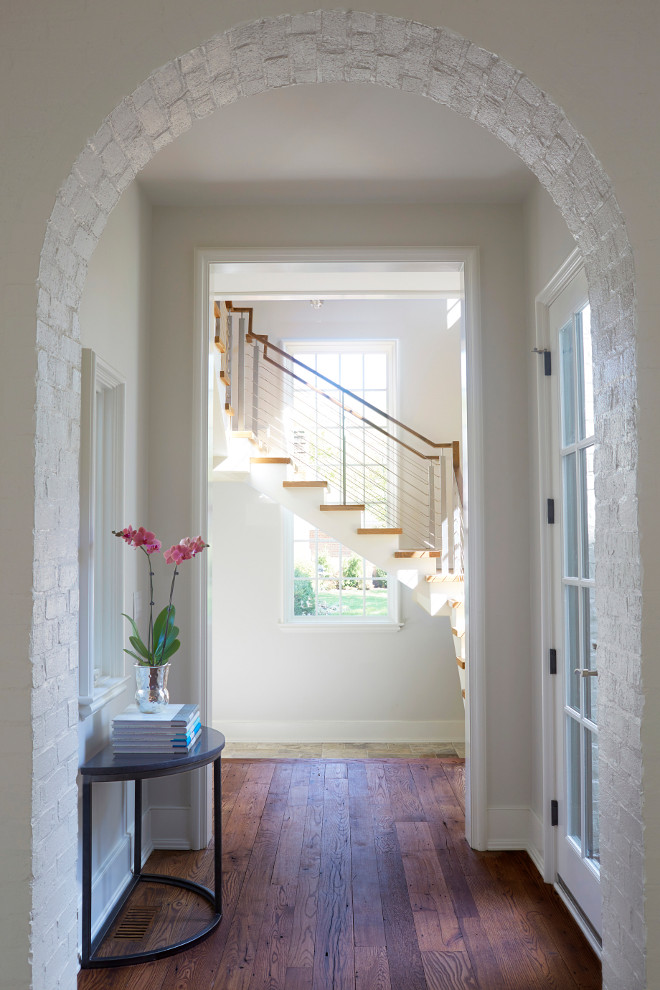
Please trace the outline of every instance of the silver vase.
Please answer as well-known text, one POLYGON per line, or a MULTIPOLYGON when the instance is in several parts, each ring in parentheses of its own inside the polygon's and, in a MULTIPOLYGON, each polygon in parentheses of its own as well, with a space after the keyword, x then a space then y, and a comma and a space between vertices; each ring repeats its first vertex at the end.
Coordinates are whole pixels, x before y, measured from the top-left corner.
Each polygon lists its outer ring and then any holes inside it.
POLYGON ((171 664, 167 663, 159 666, 153 666, 135 665, 136 687, 135 701, 141 713, 153 714, 162 711, 169 702, 169 692, 167 688, 167 679, 171 664))

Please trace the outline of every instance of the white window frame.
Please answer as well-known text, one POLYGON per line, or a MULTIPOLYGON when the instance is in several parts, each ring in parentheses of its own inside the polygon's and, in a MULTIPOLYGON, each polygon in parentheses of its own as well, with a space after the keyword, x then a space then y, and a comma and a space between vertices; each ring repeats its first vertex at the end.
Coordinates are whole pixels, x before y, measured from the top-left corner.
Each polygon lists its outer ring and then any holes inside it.
MULTIPOLYGON (((388 617, 368 617, 364 615, 353 616, 341 614, 331 618, 323 616, 295 616, 293 611, 294 587, 294 515, 288 512, 284 514, 283 531, 283 617, 282 626, 287 628, 306 629, 322 627, 326 630, 349 631, 356 628, 386 631, 398 631, 402 625, 400 618, 400 598, 398 582, 395 575, 388 573, 388 617)), ((305 354, 315 354, 322 350, 346 353, 385 353, 387 357, 387 386, 389 414, 396 416, 397 402, 396 386, 397 376, 397 343, 395 339, 355 338, 345 339, 313 338, 291 338, 280 341, 280 347, 305 362, 305 354)))
POLYGON ((113 536, 107 526, 100 533, 97 518, 98 497, 104 498, 104 515, 114 520, 114 526, 123 525, 124 501, 125 407, 126 384, 123 378, 91 349, 83 348, 81 371, 80 535, 80 617, 79 715, 82 720, 97 711, 120 693, 129 679, 125 674, 122 621, 121 614, 124 609, 124 559, 122 542, 113 536), (103 540, 103 588, 99 589, 95 574, 95 552, 99 539, 103 540), (95 634, 99 622, 103 622, 102 657, 98 656, 95 634), (103 397, 104 408, 103 423, 98 422, 98 398, 103 397), (98 430, 103 429, 102 449, 99 449, 98 430), (98 482, 100 468, 104 482, 100 491, 98 482))

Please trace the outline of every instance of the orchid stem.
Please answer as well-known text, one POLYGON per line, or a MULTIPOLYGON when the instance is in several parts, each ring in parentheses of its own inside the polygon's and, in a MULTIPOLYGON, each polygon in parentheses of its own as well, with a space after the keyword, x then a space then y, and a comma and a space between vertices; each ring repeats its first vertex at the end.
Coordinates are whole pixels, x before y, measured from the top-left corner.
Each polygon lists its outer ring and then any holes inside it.
POLYGON ((169 628, 170 618, 172 607, 174 586, 176 577, 178 573, 177 565, 175 564, 174 572, 172 578, 170 594, 163 641, 163 653, 166 647, 169 628))
POLYGON ((151 564, 151 556, 142 548, 147 558, 150 578, 150 611, 148 633, 148 641, 147 648, 150 655, 152 655, 153 645, 153 608, 154 604, 153 589, 153 581, 154 573, 151 564))

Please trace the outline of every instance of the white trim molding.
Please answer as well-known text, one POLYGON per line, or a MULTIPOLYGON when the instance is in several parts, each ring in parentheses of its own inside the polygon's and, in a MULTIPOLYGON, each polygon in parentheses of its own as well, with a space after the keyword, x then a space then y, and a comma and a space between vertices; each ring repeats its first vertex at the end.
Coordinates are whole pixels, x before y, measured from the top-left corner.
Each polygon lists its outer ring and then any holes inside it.
POLYGON ((91 349, 83 347, 81 366, 80 534, 80 628, 79 717, 84 720, 119 695, 130 678, 125 675, 122 648, 123 639, 121 614, 124 609, 124 558, 121 548, 109 534, 110 519, 121 520, 124 514, 124 476, 126 383, 122 376, 91 349), (103 559, 104 584, 101 617, 95 614, 99 597, 95 582, 95 556, 99 543, 104 544, 103 559), (101 621, 104 662, 99 664, 95 643, 101 621), (97 519, 99 477, 103 478, 103 519, 97 519), (102 440, 99 446, 99 411, 96 397, 103 394, 102 440))

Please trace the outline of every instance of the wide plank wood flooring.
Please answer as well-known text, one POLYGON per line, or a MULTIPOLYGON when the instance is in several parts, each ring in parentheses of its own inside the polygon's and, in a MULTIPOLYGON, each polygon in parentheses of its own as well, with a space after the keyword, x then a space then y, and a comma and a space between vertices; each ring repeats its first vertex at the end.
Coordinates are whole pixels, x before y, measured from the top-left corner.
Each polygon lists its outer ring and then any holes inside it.
MULTIPOLYGON (((600 964, 553 889, 545 885, 525 853, 474 853, 464 840, 464 762, 458 756, 399 759, 223 759, 222 779, 224 916, 219 927, 208 940, 189 951, 150 964, 80 973, 78 990, 502 990, 597 990, 601 985, 600 964)), ((196 897, 173 888, 142 884, 134 896, 153 917, 142 943, 111 937, 104 951, 119 953, 164 943, 198 927, 210 909, 196 897), (168 905, 155 913, 152 908, 165 897, 168 905)), ((147 870, 186 876, 212 886, 212 848, 198 852, 153 853, 147 870)))

